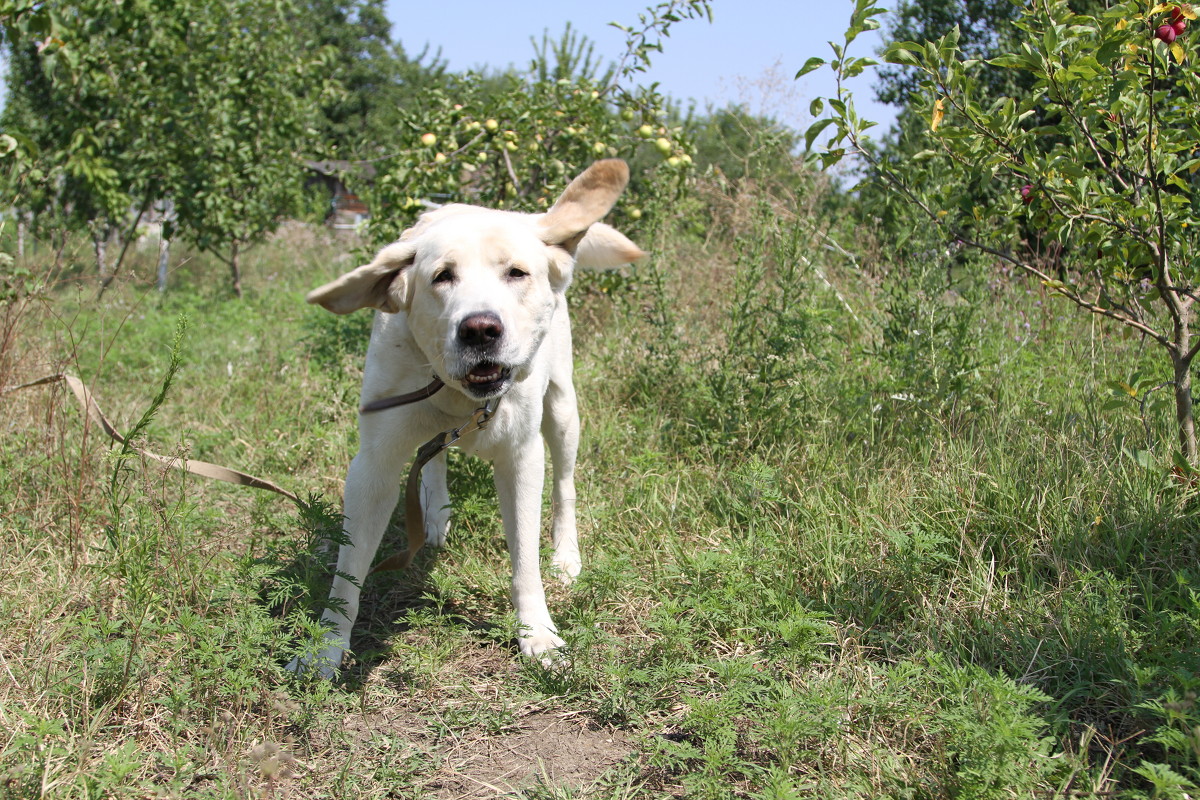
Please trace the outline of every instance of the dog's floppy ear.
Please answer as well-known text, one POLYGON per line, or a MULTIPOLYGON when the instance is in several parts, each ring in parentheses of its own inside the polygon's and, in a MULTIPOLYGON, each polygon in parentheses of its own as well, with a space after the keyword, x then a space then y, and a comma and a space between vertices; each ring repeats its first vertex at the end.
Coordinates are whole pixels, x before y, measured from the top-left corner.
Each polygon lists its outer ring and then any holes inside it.
POLYGON ((610 269, 637 261, 648 255, 625 236, 613 228, 603 223, 595 223, 589 229, 578 245, 575 254, 575 261, 577 266, 584 269, 603 270, 610 269))
POLYGON ((557 201, 538 221, 539 236, 545 244, 561 246, 573 255, 579 243, 590 226, 605 216, 615 203, 629 180, 629 170, 625 162, 619 159, 605 159, 594 163, 571 182, 557 201))
POLYGON ((412 241, 398 241, 382 249, 371 262, 339 277, 335 280, 310 292, 306 298, 307 302, 320 305, 330 311, 339 314, 346 314, 362 308, 375 308, 392 314, 408 307, 408 282, 406 268, 412 265, 416 251, 416 244, 412 241))

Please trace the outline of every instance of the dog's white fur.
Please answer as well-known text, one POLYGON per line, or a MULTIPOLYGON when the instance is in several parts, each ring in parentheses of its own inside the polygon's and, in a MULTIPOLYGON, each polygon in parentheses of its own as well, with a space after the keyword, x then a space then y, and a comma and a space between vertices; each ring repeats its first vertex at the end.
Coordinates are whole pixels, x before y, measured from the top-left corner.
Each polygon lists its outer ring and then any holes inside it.
MULTIPOLYGON (((378 310, 369 344, 361 396, 363 403, 423 387, 436 374, 447 386, 432 397, 418 403, 359 415, 360 448, 347 473, 344 498, 345 529, 350 543, 341 547, 329 606, 322 617, 329 628, 324 649, 313 659, 289 665, 296 670, 314 668, 329 678, 341 664, 358 610, 360 590, 399 495, 404 468, 418 446, 437 433, 462 424, 490 397, 502 397, 488 427, 459 441, 462 449, 491 460, 512 567, 512 591, 521 653, 546 660, 562 643, 547 607, 539 563, 539 540, 545 452, 542 438, 548 443, 553 465, 553 565, 566 583, 578 575, 581 565, 575 518, 574 470, 580 425, 572 379, 571 332, 565 295, 574 267, 610 268, 644 256, 632 242, 598 220, 608 212, 629 179, 625 162, 610 160, 597 162, 579 176, 546 214, 532 215, 454 204, 425 214, 396 242, 384 248, 373 261, 312 292, 307 299, 339 314, 370 306, 378 310)), ((421 473, 426 543, 442 546, 450 524, 445 455, 432 460, 421 473)))

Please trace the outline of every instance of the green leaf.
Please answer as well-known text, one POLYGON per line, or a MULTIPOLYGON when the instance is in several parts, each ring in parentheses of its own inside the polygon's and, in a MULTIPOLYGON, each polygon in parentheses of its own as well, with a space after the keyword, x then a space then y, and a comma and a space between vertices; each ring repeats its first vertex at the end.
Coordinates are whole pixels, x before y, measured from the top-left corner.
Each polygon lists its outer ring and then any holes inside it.
POLYGON ((809 127, 805 134, 805 150, 808 151, 812 149, 813 143, 817 136, 835 121, 831 118, 824 118, 817 121, 809 127))
POLYGON ((1092 79, 1101 74, 1098 70, 1087 64, 1074 64, 1066 70, 1058 73, 1057 76, 1060 81, 1069 81, 1082 79, 1087 80, 1092 79))
POLYGON ((1138 395, 1138 391, 1130 385, 1122 381, 1116 380, 1108 380, 1104 383, 1112 390, 1114 394, 1121 395, 1125 395, 1136 400, 1138 395))
POLYGON ((888 47, 883 56, 886 62, 900 65, 921 66, 921 62, 917 55, 912 48, 917 47, 909 43, 897 43, 888 47))
POLYGON ((957 52, 961 34, 960 26, 956 24, 948 33, 939 40, 938 47, 938 51, 943 60, 947 60, 957 52))
POLYGON ((814 56, 808 59, 799 71, 795 74, 794 79, 798 79, 803 76, 825 65, 827 62, 822 58, 814 56))
POLYGON ((840 162, 845 155, 845 149, 835 149, 821 155, 821 160, 824 168, 826 169, 840 162))
POLYGON ((1122 447, 1123 454, 1129 458, 1138 466, 1144 470, 1149 471, 1154 471, 1157 466, 1153 453, 1147 450, 1137 449, 1128 447, 1122 447))
POLYGON ((875 60, 867 58, 856 58, 848 61, 845 66, 845 72, 844 77, 849 78, 855 77, 859 75, 864 71, 866 67, 873 66, 879 64, 875 60))

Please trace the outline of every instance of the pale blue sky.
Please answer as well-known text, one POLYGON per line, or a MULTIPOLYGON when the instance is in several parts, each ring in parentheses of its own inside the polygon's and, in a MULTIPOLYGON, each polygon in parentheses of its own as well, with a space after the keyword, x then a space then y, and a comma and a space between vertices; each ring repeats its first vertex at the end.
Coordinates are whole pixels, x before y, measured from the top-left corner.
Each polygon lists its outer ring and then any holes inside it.
MULTIPOLYGON (((830 57, 829 40, 841 42, 852 6, 848 1, 713 0, 713 23, 695 19, 675 24, 661 54, 654 54, 652 69, 642 80, 659 82, 662 91, 685 104, 694 100, 699 110, 738 101, 802 131, 812 120, 807 108, 814 97, 834 95, 833 73, 825 67, 795 81, 791 78, 810 56, 830 57)), ((651 0, 615 0, 587 3, 576 0, 456 0, 446 3, 387 0, 387 12, 393 24, 392 34, 412 56, 428 45, 441 50, 451 69, 526 67, 533 53, 530 37, 539 38, 546 29, 553 36, 560 35, 568 21, 595 43, 598 56, 615 61, 624 51, 624 34, 607 24, 611 21, 635 26, 651 0)), ((895 116, 895 109, 875 103, 873 96, 873 68, 850 83, 860 115, 882 124, 874 133, 881 136, 895 116)), ((854 45, 859 55, 872 55, 881 40, 877 31, 862 35, 854 45)), ((5 100, 0 84, 0 106, 5 100)))
MULTIPOLYGON (((713 23, 695 19, 674 24, 661 54, 656 54, 647 81, 658 80, 662 91, 684 102, 693 98, 701 111, 710 103, 719 107, 731 101, 746 102, 754 111, 764 111, 795 128, 804 129, 810 123, 809 102, 816 96, 832 96, 835 90, 832 72, 826 67, 793 82, 793 76, 810 56, 832 57, 827 41, 842 41, 852 8, 850 1, 713 0, 713 23)), ((603 2, 532 0, 456 0, 446 3, 387 0, 387 12, 393 24, 392 34, 411 56, 419 53, 427 42, 435 52, 439 46, 452 71, 480 67, 526 67, 533 53, 530 36, 540 39, 544 29, 553 37, 561 34, 567 22, 595 42, 597 54, 615 62, 624 50, 624 34, 607 24, 611 21, 633 26, 652 0, 610 0, 603 2)), ((874 102, 872 87, 874 68, 850 84, 860 116, 880 123, 879 136, 896 115, 894 109, 874 102)), ((880 39, 877 31, 862 35, 854 44, 858 55, 873 56, 880 39)))

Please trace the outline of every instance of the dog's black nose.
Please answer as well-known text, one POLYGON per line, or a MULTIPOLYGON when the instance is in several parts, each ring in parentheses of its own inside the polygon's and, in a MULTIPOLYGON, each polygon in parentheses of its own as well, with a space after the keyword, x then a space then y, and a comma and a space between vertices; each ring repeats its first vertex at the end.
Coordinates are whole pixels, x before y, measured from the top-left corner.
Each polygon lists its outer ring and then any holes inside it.
POLYGON ((460 322, 457 333, 459 341, 463 344, 470 347, 484 347, 492 344, 503 336, 503 326, 498 316, 489 312, 471 315, 460 322))

